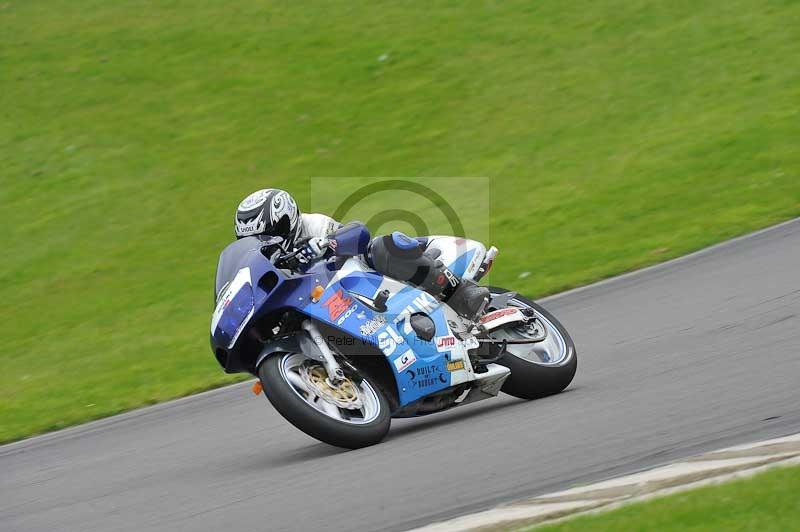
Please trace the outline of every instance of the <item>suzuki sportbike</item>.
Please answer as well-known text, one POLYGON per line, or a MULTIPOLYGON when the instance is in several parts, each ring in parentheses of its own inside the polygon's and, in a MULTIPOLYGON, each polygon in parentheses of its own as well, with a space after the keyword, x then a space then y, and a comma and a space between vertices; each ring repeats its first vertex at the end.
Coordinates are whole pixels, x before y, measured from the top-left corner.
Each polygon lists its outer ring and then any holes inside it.
MULTIPOLYGON (((358 448, 380 443, 389 430, 391 418, 423 416, 506 393, 519 398, 534 399, 560 392, 570 384, 576 372, 577 358, 573 341, 558 320, 538 304, 510 290, 488 286, 490 294, 475 314, 468 316, 416 286, 387 277, 370 268, 361 255, 370 238, 364 227, 346 226, 328 240, 332 255, 301 272, 289 267, 297 252, 285 249, 280 238, 247 237, 230 244, 221 254, 216 275, 216 304, 211 323, 211 347, 217 360, 227 373, 247 372, 258 378, 253 391, 264 394, 278 412, 297 428, 323 442, 345 448, 358 448)), ((479 282, 493 264, 498 251, 474 240, 436 235, 428 238, 428 250, 434 250, 446 268, 468 282, 479 282)))

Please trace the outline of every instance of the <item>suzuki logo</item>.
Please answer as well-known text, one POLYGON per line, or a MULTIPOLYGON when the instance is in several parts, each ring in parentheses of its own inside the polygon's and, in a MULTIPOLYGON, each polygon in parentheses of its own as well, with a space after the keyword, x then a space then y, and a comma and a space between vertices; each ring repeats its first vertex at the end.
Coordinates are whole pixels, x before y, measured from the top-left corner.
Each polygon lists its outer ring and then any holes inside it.
POLYGON ((352 303, 352 298, 348 297, 344 297, 342 288, 340 289, 327 300, 323 303, 323 307, 327 308, 329 312, 329 316, 331 321, 338 319, 349 308, 352 303))

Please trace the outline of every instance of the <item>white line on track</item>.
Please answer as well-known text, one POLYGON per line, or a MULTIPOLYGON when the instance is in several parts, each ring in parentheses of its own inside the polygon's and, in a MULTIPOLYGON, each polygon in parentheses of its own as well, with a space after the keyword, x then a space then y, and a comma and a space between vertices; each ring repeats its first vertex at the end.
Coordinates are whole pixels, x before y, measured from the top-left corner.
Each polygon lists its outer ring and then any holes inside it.
POLYGON ((711 452, 668 465, 596 483, 539 496, 529 500, 506 505, 489 510, 418 528, 412 532, 456 532, 473 531, 489 527, 493 529, 514 529, 552 522, 588 512, 607 511, 622 505, 667 495, 711 484, 716 484, 735 479, 748 477, 774 467, 800 464, 800 434, 731 447, 711 452))

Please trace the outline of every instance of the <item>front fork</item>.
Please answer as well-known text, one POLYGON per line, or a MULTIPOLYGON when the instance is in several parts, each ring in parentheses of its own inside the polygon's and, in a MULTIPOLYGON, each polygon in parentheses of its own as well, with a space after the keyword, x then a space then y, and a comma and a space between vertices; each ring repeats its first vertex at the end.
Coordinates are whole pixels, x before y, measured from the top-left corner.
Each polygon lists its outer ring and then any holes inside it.
POLYGON ((345 380, 345 374, 335 358, 327 343, 314 322, 310 320, 304 320, 301 326, 302 329, 308 332, 322 357, 322 362, 328 374, 327 381, 332 387, 336 387, 345 380))

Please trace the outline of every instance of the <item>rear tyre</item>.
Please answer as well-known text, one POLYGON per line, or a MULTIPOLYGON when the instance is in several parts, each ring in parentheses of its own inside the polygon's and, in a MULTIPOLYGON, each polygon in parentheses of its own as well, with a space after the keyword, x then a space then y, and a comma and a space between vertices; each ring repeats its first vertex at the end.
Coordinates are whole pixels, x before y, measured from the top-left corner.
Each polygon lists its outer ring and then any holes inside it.
POLYGON ((334 446, 350 449, 357 449, 378 443, 387 435, 391 419, 388 402, 378 388, 372 385, 364 377, 350 375, 344 388, 335 391, 326 386, 324 380, 327 375, 321 364, 296 353, 277 353, 267 358, 260 366, 258 372, 266 397, 279 413, 297 428, 316 439, 334 446))
MULTIPOLYGON (((535 302, 517 294, 509 303, 513 305, 533 309, 542 320, 548 333, 547 343, 509 345, 507 353, 497 363, 509 368, 511 373, 501 389, 504 393, 523 399, 536 399, 561 392, 572 382, 577 369, 577 355, 574 343, 563 325, 551 314, 535 302)), ((517 334, 513 331, 501 330, 491 335, 496 338, 506 338, 525 337, 523 332, 517 334)), ((493 294, 501 294, 509 291, 496 287, 488 287, 493 294)))

